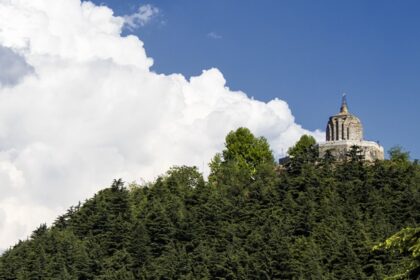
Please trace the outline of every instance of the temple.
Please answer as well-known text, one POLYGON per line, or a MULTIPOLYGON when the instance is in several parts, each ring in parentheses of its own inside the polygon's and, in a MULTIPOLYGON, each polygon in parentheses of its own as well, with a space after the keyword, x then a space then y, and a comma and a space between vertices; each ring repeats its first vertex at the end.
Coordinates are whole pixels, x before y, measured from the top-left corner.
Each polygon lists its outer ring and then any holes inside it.
POLYGON ((343 96, 340 112, 336 115, 330 117, 326 129, 326 142, 318 144, 320 157, 324 157, 325 153, 329 150, 334 157, 339 160, 344 160, 347 156, 348 151, 350 150, 352 146, 356 146, 360 147, 365 160, 367 161, 384 160, 384 149, 376 142, 363 140, 363 129, 361 121, 356 116, 352 115, 349 111, 345 94, 343 96))

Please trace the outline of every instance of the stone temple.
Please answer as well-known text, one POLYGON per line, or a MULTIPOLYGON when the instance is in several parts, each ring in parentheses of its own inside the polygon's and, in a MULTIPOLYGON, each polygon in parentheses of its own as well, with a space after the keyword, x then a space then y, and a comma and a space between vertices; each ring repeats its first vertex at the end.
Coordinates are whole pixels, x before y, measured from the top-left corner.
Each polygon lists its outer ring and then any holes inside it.
POLYGON ((319 150, 319 156, 322 158, 329 149, 332 156, 339 160, 344 160, 348 151, 350 150, 352 146, 357 146, 361 148, 365 160, 367 161, 384 160, 384 149, 376 142, 363 140, 363 129, 361 121, 355 116, 349 113, 345 94, 343 96, 340 112, 338 114, 330 117, 326 129, 326 142, 318 144, 319 150))

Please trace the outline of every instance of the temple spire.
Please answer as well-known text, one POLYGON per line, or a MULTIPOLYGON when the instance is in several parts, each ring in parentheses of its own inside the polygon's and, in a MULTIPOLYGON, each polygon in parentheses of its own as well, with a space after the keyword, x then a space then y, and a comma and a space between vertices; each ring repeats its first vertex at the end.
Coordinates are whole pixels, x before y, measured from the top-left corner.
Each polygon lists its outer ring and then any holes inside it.
POLYGON ((342 102, 340 110, 340 114, 348 114, 348 109, 346 95, 347 94, 343 93, 342 98, 342 102))

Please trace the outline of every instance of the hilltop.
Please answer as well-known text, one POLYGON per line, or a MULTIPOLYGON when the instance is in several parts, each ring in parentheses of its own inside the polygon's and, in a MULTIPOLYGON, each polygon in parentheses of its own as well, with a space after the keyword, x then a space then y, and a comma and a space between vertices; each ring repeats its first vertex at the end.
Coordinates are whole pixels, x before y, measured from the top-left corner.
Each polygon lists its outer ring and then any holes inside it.
MULTIPOLYGON (((366 163, 356 147, 349 152, 346 160, 338 162, 328 155, 320 159, 309 136, 304 137, 288 152, 294 156, 281 169, 276 165, 268 144, 264 138, 256 138, 247 129, 241 128, 227 135, 225 149, 212 160, 210 177, 206 181, 195 167, 174 167, 155 181, 144 185, 131 184, 126 185, 120 180, 59 216, 51 227, 43 225, 33 231, 29 239, 18 243, 0 256, 0 279, 382 279, 387 276, 400 274, 404 277, 414 279, 418 276, 418 256, 406 250, 392 254, 386 250, 391 246, 377 245, 399 231, 414 233, 412 240, 417 242, 420 219, 420 165, 409 160, 408 154, 397 148, 391 150, 389 160, 366 163)), ((401 249, 405 245, 401 241, 397 247, 401 249)))

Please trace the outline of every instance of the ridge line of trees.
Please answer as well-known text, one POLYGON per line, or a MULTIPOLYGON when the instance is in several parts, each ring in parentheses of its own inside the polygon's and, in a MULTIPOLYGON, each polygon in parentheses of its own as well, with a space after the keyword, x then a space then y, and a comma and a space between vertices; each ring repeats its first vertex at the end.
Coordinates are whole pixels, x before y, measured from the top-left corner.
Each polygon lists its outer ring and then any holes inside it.
POLYGON ((211 172, 207 182, 195 167, 174 167, 155 181, 143 185, 131 184, 127 186, 121 179, 115 180, 111 186, 100 191, 91 198, 71 208, 48 227, 44 224, 35 229, 28 240, 21 241, 0 256, 0 280, 13 279, 386 279, 417 279, 419 275, 420 168, 417 161, 409 161, 409 155, 399 148, 391 149, 389 160, 365 164, 356 147, 349 152, 349 161, 337 162, 327 156, 319 161, 312 137, 305 136, 288 152, 293 156, 284 168, 279 168, 275 162, 266 139, 255 137, 247 128, 239 128, 226 136, 225 149, 210 162, 211 172))

